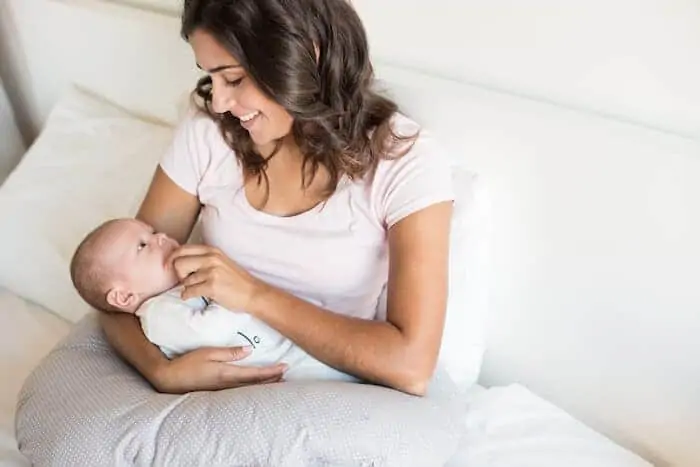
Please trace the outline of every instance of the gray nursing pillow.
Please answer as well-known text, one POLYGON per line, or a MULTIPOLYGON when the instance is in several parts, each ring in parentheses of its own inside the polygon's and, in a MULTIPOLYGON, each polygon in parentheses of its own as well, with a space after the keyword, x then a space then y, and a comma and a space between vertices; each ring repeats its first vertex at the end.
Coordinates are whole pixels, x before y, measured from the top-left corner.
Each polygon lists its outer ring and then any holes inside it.
POLYGON ((437 466, 445 464, 456 448, 463 428, 464 401, 444 377, 434 381, 427 397, 419 398, 378 386, 337 382, 290 382, 211 392, 197 392, 181 395, 159 394, 134 370, 116 355, 105 339, 95 315, 91 313, 76 325, 69 336, 53 349, 27 379, 19 397, 16 419, 16 430, 20 450, 36 466, 119 466, 123 465, 214 466, 437 466))

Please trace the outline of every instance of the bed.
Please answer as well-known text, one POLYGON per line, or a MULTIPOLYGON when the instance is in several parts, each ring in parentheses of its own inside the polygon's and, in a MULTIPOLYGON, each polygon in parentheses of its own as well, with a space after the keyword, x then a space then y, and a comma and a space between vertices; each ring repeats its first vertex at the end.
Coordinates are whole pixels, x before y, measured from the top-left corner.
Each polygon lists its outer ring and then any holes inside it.
MULTIPOLYGON (((611 134, 609 144, 622 145, 624 140, 652 141, 662 147, 663 139, 611 121, 591 119, 572 112, 434 78, 391 66, 379 65, 379 74, 404 101, 409 112, 425 116, 425 124, 438 130, 449 146, 458 147, 463 128, 474 128, 469 148, 472 153, 489 151, 492 160, 487 164, 476 156, 474 165, 485 172, 507 160, 505 154, 519 154, 503 135, 508 131, 517 143, 536 154, 541 147, 552 153, 558 150, 557 143, 569 138, 589 139, 593 135, 605 144, 605 137, 611 134), (459 121, 449 121, 449 110, 455 99, 463 99, 468 109, 459 121), (542 143, 535 140, 551 130, 562 133, 559 141, 542 143), (589 128, 594 129, 578 131, 571 128, 589 128), (428 88, 430 93, 416 92, 428 88)), ((79 1, 76 6, 62 5, 52 12, 56 21, 67 21, 84 26, 84 32, 107 49, 85 61, 66 52, 65 60, 71 63, 71 81, 133 112, 168 127, 178 121, 185 93, 196 74, 189 53, 177 40, 177 21, 149 15, 147 28, 144 18, 124 7, 92 6, 101 2, 79 1), (153 41, 153 47, 142 51, 145 38, 153 41), (129 28, 131 35, 121 36, 123 28, 129 28), (108 68, 113 79, 103 79, 108 68)), ((563 466, 638 467, 652 465, 629 448, 624 437, 615 442, 539 396, 522 384, 488 386, 475 385, 468 394, 468 410, 464 413, 465 433, 458 449, 448 465, 452 467, 559 467, 563 466)), ((0 393, 0 465, 30 465, 17 449, 14 433, 15 404, 22 382, 47 352, 68 333, 78 317, 49 306, 56 299, 41 294, 46 282, 8 281, 12 290, 0 289, 0 317, 4 326, 0 330, 0 361, 4 384, 0 393), (43 296, 47 307, 28 301, 28 296, 43 296)), ((476 368, 488 343, 484 342, 484 316, 476 316, 472 326, 465 327, 466 338, 474 343, 473 361, 467 362, 476 368)), ((517 229, 519 203, 505 198, 495 200, 510 223, 497 225, 499 232, 517 229)), ((67 52, 86 47, 81 38, 62 38, 61 47, 67 52)), ((540 181, 501 177, 491 179, 498 189, 509 183, 536 184, 540 181)), ((674 140, 670 145, 680 152, 697 151, 697 145, 674 140)), ((546 165, 553 161, 533 155, 529 163, 546 165)), ((526 237, 511 246, 512 250, 529 245, 526 237)), ((531 174, 523 161, 521 173, 531 174)), ((494 259, 506 265, 510 264, 501 256, 494 259)), ((130 202, 138 202, 137 192, 130 202)), ((475 381, 479 376, 476 370, 472 377, 475 381)))
MULTIPOLYGON (((3 324, 0 335, 4 385, 1 392, 0 457, 6 465, 29 465, 29 461, 18 451, 15 436, 15 410, 20 388, 27 377, 42 359, 80 320, 87 306, 65 296, 69 290, 66 262, 75 230, 92 225, 107 210, 135 210, 152 171, 152 165, 171 138, 171 127, 132 117, 102 99, 76 88, 69 91, 57 104, 40 136, 0 191, 0 211, 3 217, 16 219, 3 230, 3 239, 18 248, 0 248, 0 263, 14 266, 0 268, 0 280, 13 290, 0 289, 0 318, 3 324), (117 169, 125 165, 124 154, 131 155, 130 169, 139 177, 125 177, 117 169), (80 204, 81 209, 66 222, 67 214, 60 208, 80 204), (71 174, 64 178, 56 173, 71 174)), ((567 466, 632 467, 650 466, 647 461, 592 429, 523 386, 516 384, 486 388, 475 383, 464 398, 468 408, 462 416, 465 429, 456 451, 447 465, 453 467, 508 467, 512 466, 553 467, 567 466)), ((483 316, 468 312, 466 321, 448 321, 447 332, 464 344, 461 362, 466 370, 473 368, 468 379, 476 380, 483 350, 483 316)), ((385 71, 396 89, 413 80, 412 76, 399 70, 385 71)), ((464 300, 464 309, 485 311, 477 294, 464 300)), ((468 258, 465 264, 478 265, 479 254, 459 250, 460 258, 468 258)), ((472 287, 479 288, 480 282, 471 280, 472 287)), ((474 220, 481 221, 474 210, 474 220)))
MULTIPOLYGON (((484 388, 478 385, 471 391, 469 409, 464 418, 468 429, 458 451, 448 467, 559 467, 563 466, 628 467, 644 467, 650 464, 584 425, 560 409, 538 397, 523 386, 511 385, 504 387, 484 388)), ((14 411, 18 392, 23 381, 44 355, 69 332, 71 325, 45 308, 27 301, 4 289, 0 289, 0 319, 3 324, 0 339, 0 370, 4 381, 0 395, 0 463, 3 467, 32 465, 17 449, 14 433, 14 411)))
POLYGON ((18 393, 24 380, 49 349, 68 333, 70 324, 42 307, 24 300, 4 289, 0 289, 0 316, 3 324, 0 341, 0 372, 3 382, 0 392, 0 466, 22 466, 30 464, 18 451, 14 433, 14 416, 18 393))

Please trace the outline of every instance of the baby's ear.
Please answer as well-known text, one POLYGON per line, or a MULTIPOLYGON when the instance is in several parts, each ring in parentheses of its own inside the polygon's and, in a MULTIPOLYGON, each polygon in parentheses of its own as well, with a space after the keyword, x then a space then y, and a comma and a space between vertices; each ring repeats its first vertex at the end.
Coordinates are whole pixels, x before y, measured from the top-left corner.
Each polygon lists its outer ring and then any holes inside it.
POLYGON ((116 287, 110 289, 107 293, 106 298, 107 303, 113 307, 120 309, 125 311, 133 309, 138 299, 138 297, 133 293, 123 289, 116 287))

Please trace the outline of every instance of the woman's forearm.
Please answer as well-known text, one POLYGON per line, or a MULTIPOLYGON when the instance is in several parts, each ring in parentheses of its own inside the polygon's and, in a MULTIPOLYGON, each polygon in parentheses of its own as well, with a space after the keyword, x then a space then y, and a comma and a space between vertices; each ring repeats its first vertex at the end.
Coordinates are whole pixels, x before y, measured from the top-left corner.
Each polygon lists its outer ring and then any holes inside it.
POLYGON ((333 367, 372 382, 388 386, 412 394, 423 395, 436 363, 429 352, 423 352, 415 347, 399 328, 387 321, 373 321, 346 316, 325 310, 274 287, 266 287, 251 303, 251 313, 261 319, 297 344, 313 357, 333 367))
POLYGON ((167 360, 160 350, 146 339, 140 327, 137 319, 132 315, 124 313, 100 313, 100 323, 108 341, 123 358, 128 362, 152 384, 156 385, 157 370, 163 363, 167 363, 167 360))

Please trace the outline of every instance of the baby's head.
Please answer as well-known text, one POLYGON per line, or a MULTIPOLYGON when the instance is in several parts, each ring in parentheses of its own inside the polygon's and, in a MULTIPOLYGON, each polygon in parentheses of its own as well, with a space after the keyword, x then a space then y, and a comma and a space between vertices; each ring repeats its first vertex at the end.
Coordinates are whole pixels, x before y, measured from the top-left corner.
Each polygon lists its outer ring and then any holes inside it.
POLYGON ((104 311, 116 311, 132 313, 146 300, 175 286, 179 282, 171 264, 166 264, 167 257, 179 246, 178 242, 161 233, 156 233, 149 225, 134 219, 114 219, 106 222, 88 234, 75 251, 70 267, 71 280, 81 297, 91 306, 104 311))

